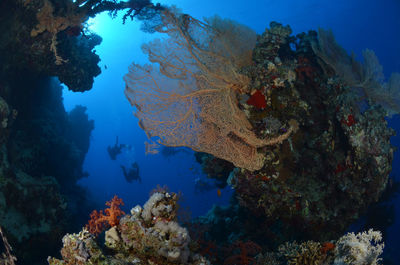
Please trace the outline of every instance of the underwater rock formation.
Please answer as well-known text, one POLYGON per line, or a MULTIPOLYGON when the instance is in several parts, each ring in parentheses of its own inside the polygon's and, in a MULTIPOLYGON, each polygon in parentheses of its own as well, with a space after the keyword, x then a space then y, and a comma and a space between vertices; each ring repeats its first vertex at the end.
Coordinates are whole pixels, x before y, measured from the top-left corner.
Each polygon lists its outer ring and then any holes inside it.
POLYGON ((141 20, 150 19, 154 14, 163 9, 160 5, 154 5, 148 0, 135 0, 118 2, 101 0, 83 1, 61 0, 5 0, 0 2, 0 15, 1 19, 0 28, 2 34, 0 38, 0 50, 2 62, 0 70, 0 77, 10 74, 20 73, 27 71, 40 75, 55 76, 71 90, 82 92, 91 89, 94 78, 102 72, 98 64, 100 59, 93 48, 101 42, 101 38, 88 30, 85 24, 89 17, 93 17, 97 14, 108 10, 114 17, 119 10, 126 10, 124 20, 135 17, 141 20))
POLYGON ((67 114, 64 108, 61 95, 62 89, 59 82, 47 77, 39 78, 26 72, 24 79, 15 79, 11 76, 1 81, 1 92, 2 102, 1 113, 5 127, 1 128, 0 137, 0 222, 10 243, 14 248, 19 264, 36 264, 44 261, 47 255, 57 250, 57 245, 48 242, 56 242, 67 231, 82 221, 79 217, 85 211, 85 193, 76 185, 76 181, 85 176, 82 167, 85 155, 88 150, 90 134, 94 127, 94 122, 89 120, 84 107, 78 107, 67 114))
POLYGON ((88 31, 85 23, 88 18, 104 11, 109 11, 114 17, 119 10, 125 10, 124 21, 129 18, 148 19, 163 8, 146 0, 120 2, 100 0, 83 1, 63 0, 5 0, 0 2, 0 58, 1 62, 0 69, 0 221, 4 232, 18 257, 18 264, 42 264, 48 255, 58 250, 57 242, 63 234, 76 226, 85 223, 82 219, 88 212, 85 191, 76 184, 77 180, 88 175, 81 168, 89 146, 89 138, 95 123, 87 118, 86 107, 78 106, 69 113, 65 112, 61 96, 62 90, 60 83, 49 76, 55 76, 72 91, 83 91, 91 89, 94 77, 100 74, 99 58, 92 49, 102 41, 100 37, 88 31))
MULTIPOLYGON (((267 135, 280 131, 285 121, 291 118, 298 121, 300 129, 286 141, 279 145, 264 148, 259 151, 265 154, 266 162, 261 170, 253 172, 238 168, 232 173, 229 181, 235 189, 240 204, 246 207, 258 215, 264 216, 272 229, 277 229, 287 235, 297 234, 303 238, 326 239, 341 235, 348 225, 359 217, 371 203, 376 202, 386 187, 393 157, 393 148, 390 143, 390 137, 394 135, 394 131, 388 127, 385 117, 393 112, 395 104, 389 104, 391 109, 385 108, 387 104, 379 104, 388 91, 379 90, 382 96, 378 98, 375 92, 360 97, 358 85, 348 82, 320 55, 314 52, 319 44, 319 35, 312 31, 291 37, 289 28, 272 22, 271 28, 266 30, 258 39, 253 58, 256 65, 248 70, 255 86, 265 95, 267 103, 265 110, 260 110, 253 106, 243 103, 249 118, 256 130, 256 134, 267 135)), ((358 72, 370 72, 371 64, 362 65, 358 62, 358 72)), ((378 81, 369 76, 370 83, 378 84, 378 81)), ((375 62, 375 72, 379 72, 379 64, 375 62)), ((342 54, 337 58, 351 58, 342 54)), ((345 61, 336 63, 344 66, 345 61)))
POLYGON ((148 201, 142 207, 138 205, 131 209, 130 213, 124 216, 105 232, 105 244, 101 246, 95 235, 84 228, 78 234, 66 234, 62 240, 63 246, 61 250, 62 259, 48 257, 48 264, 53 265, 139 264, 196 264, 200 265, 219 264, 230 264, 281 265, 287 264, 294 265, 314 264, 321 265, 345 264, 364 265, 377 265, 382 261, 381 256, 384 246, 380 232, 371 230, 357 234, 348 233, 336 240, 322 242, 312 241, 306 241, 299 243, 295 241, 288 241, 273 250, 267 251, 251 241, 236 241, 229 246, 223 245, 216 245, 202 237, 202 233, 213 232, 209 230, 205 230, 198 226, 192 226, 191 232, 195 237, 191 238, 187 229, 181 226, 177 221, 177 194, 160 191, 152 194, 148 201))
POLYGON ((155 264, 201 264, 205 265, 210 264, 205 258, 198 254, 193 253, 190 246, 191 240, 188 231, 177 222, 177 195, 173 193, 169 193, 164 191, 154 193, 144 205, 143 208, 138 205, 131 209, 130 213, 124 216, 108 230, 105 233, 105 247, 100 247, 97 243, 94 235, 84 228, 79 234, 67 234, 63 239, 63 246, 61 253, 63 260, 49 257, 48 261, 50 265, 73 264, 155 264))
POLYGON ((202 171, 207 177, 215 180, 215 186, 219 188, 225 188, 227 184, 227 180, 231 171, 235 168, 233 164, 225 160, 217 158, 209 154, 205 153, 196 152, 195 155, 196 161, 201 164, 202 171))
MULTIPOLYGON (((400 110, 400 74, 393 74, 387 83, 383 82, 382 68, 373 52, 369 50, 364 52, 364 64, 357 62, 340 47, 329 33, 322 30, 318 34, 314 31, 292 36, 290 27, 273 22, 257 40, 254 48, 255 33, 249 29, 232 21, 212 18, 203 23, 173 9, 163 11, 156 31, 168 34, 169 38, 163 41, 156 40, 142 47, 151 62, 159 64, 159 71, 152 65, 141 66, 133 63, 124 79, 126 83, 125 93, 132 105, 136 107, 135 115, 139 118, 139 124, 153 143, 169 146, 186 146, 232 163, 237 167, 230 175, 229 182, 235 189, 239 203, 264 220, 271 228, 286 236, 293 235, 321 240, 340 236, 349 224, 358 218, 370 204, 377 201, 386 187, 393 157, 393 148, 390 143, 390 138, 395 132, 388 127, 385 118, 400 110)), ((220 163, 216 160, 215 167, 219 169, 220 163)))

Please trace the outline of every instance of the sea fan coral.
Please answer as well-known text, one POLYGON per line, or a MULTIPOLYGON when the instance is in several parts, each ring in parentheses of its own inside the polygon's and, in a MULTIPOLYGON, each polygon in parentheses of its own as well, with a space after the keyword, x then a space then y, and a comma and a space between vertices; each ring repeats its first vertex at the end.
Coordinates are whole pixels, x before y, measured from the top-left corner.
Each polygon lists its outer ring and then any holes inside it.
POLYGON ((315 53, 323 63, 322 66, 326 65, 324 71, 328 72, 331 67, 343 81, 350 87, 360 89, 361 99, 367 99, 374 103, 382 105, 389 116, 400 113, 400 73, 393 73, 388 82, 384 82, 383 66, 382 68, 377 57, 373 51, 368 49, 364 50, 362 54, 365 62, 362 64, 355 60, 355 55, 349 56, 345 50, 336 42, 332 32, 320 29, 319 34, 318 43, 313 43, 312 48, 315 53))
MULTIPOLYGON (((240 93, 248 92, 250 80, 247 76, 241 73, 241 68, 251 64, 251 56, 256 40, 256 34, 250 29, 232 21, 216 17, 209 19, 204 23, 189 16, 180 14, 174 10, 163 11, 162 24, 155 28, 160 32, 167 33, 170 38, 164 41, 156 40, 143 46, 143 50, 149 55, 149 61, 160 64, 159 71, 149 65, 143 66, 132 64, 129 69, 129 73, 124 77, 126 84, 125 94, 131 103, 137 110, 135 114, 139 119, 139 125, 147 134, 149 138, 156 137, 158 143, 169 146, 187 146, 196 151, 208 153, 231 162, 236 166, 253 171, 259 169, 263 166, 264 159, 263 155, 257 152, 257 148, 278 143, 287 138, 296 127, 289 129, 287 133, 272 139, 261 139, 253 132, 252 127, 245 114, 238 106, 237 97, 240 93)), ((264 108, 265 103, 257 104, 264 108)))

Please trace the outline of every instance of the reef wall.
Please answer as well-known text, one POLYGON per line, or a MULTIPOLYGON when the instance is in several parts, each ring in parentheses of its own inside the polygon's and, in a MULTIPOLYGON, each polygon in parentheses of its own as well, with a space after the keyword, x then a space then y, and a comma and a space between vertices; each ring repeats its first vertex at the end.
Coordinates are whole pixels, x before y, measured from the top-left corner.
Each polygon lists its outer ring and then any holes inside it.
POLYGON ((79 229, 86 220, 88 211, 85 191, 76 184, 77 180, 87 175, 81 168, 89 146, 89 138, 95 122, 88 119, 85 107, 78 106, 68 114, 63 107, 61 82, 65 84, 69 90, 82 92, 91 89, 94 79, 101 71, 98 65, 100 59, 93 48, 101 42, 101 38, 87 29, 86 21, 97 14, 108 10, 113 17, 117 11, 124 10, 124 21, 129 18, 147 19, 163 8, 159 5, 154 5, 149 1, 115 1, 93 0, 89 1, 55 0, 4 0, 0 4, 0 91, 0 225, 18 257, 18 264, 43 264, 47 256, 59 248, 59 239, 67 231, 79 229))

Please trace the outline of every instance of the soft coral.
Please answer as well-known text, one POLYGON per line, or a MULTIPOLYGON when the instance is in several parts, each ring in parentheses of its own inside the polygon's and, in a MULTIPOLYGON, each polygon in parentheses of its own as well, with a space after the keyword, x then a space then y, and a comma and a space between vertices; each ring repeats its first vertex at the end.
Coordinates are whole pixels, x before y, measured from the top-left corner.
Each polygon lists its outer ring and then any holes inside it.
POLYGON ((98 211, 94 210, 90 215, 90 219, 86 227, 91 234, 96 235, 100 234, 103 231, 109 226, 113 227, 114 226, 118 225, 119 221, 119 217, 125 214, 120 208, 120 205, 124 205, 123 201, 115 195, 110 201, 106 202, 106 204, 110 208, 105 209, 103 214, 103 210, 98 211))
POLYGON ((244 242, 240 241, 236 241, 233 245, 233 249, 236 250, 236 254, 233 250, 231 257, 230 255, 224 262, 224 265, 248 265, 253 264, 255 260, 254 257, 256 255, 261 251, 261 247, 259 246, 255 243, 251 241, 244 242))
POLYGON ((258 90, 256 92, 252 94, 250 98, 248 99, 246 103, 250 105, 252 105, 258 109, 262 109, 266 108, 266 100, 264 95, 258 90))

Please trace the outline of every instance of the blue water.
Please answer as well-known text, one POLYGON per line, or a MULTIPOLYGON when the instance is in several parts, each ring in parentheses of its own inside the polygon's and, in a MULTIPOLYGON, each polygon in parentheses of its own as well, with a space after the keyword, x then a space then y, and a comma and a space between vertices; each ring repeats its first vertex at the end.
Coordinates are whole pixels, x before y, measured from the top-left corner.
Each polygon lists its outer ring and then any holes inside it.
MULTIPOLYGON (((92 133, 90 148, 85 161, 84 168, 90 176, 80 181, 81 185, 87 187, 94 199, 101 204, 108 200, 115 194, 124 199, 126 205, 131 207, 137 204, 142 204, 147 200, 149 192, 158 185, 167 185, 171 191, 181 191, 184 196, 184 205, 189 207, 193 217, 204 214, 215 204, 227 204, 232 193, 229 188, 223 189, 220 198, 215 190, 196 195, 194 188, 194 178, 203 177, 200 167, 189 149, 174 156, 167 158, 160 155, 145 155, 144 149, 145 133, 138 127, 137 120, 132 114, 133 109, 123 94, 125 84, 122 78, 131 62, 146 63, 146 56, 141 52, 140 45, 158 36, 140 31, 140 23, 136 21, 127 21, 126 25, 122 25, 121 18, 112 19, 106 14, 102 14, 90 21, 90 28, 103 38, 103 43, 95 48, 101 59, 100 65, 103 72, 96 79, 92 90, 82 93, 72 93, 64 89, 64 100, 66 109, 70 110, 77 104, 87 106, 89 118, 95 120, 95 129, 92 133), (127 183, 123 175, 119 164, 128 164, 134 162, 139 163, 142 182, 127 183), (120 137, 118 142, 132 145, 132 150, 114 161, 110 160, 106 148, 115 143, 116 136, 120 137)), ((199 18, 208 17, 216 14, 235 20, 252 28, 258 33, 262 33, 272 20, 291 26, 295 34, 312 29, 324 28, 332 29, 338 42, 349 52, 354 52, 360 59, 361 51, 366 48, 374 50, 384 68, 385 75, 389 76, 391 72, 400 72, 400 4, 399 0, 363 1, 340 0, 332 1, 311 0, 297 1, 267 0, 263 1, 213 0, 194 1, 186 0, 175 0, 171 1, 157 1, 162 4, 175 5, 194 17, 199 18)), ((391 227, 387 243, 399 246, 400 224, 397 220, 395 225, 391 227)), ((393 175, 398 176, 400 171, 399 155, 397 151, 393 165, 393 175)), ((390 122, 391 127, 400 132, 400 118, 396 115, 390 122)), ((400 136, 392 138, 394 146, 400 146, 400 136)), ((399 217, 400 201, 396 202, 396 221, 399 217)))

